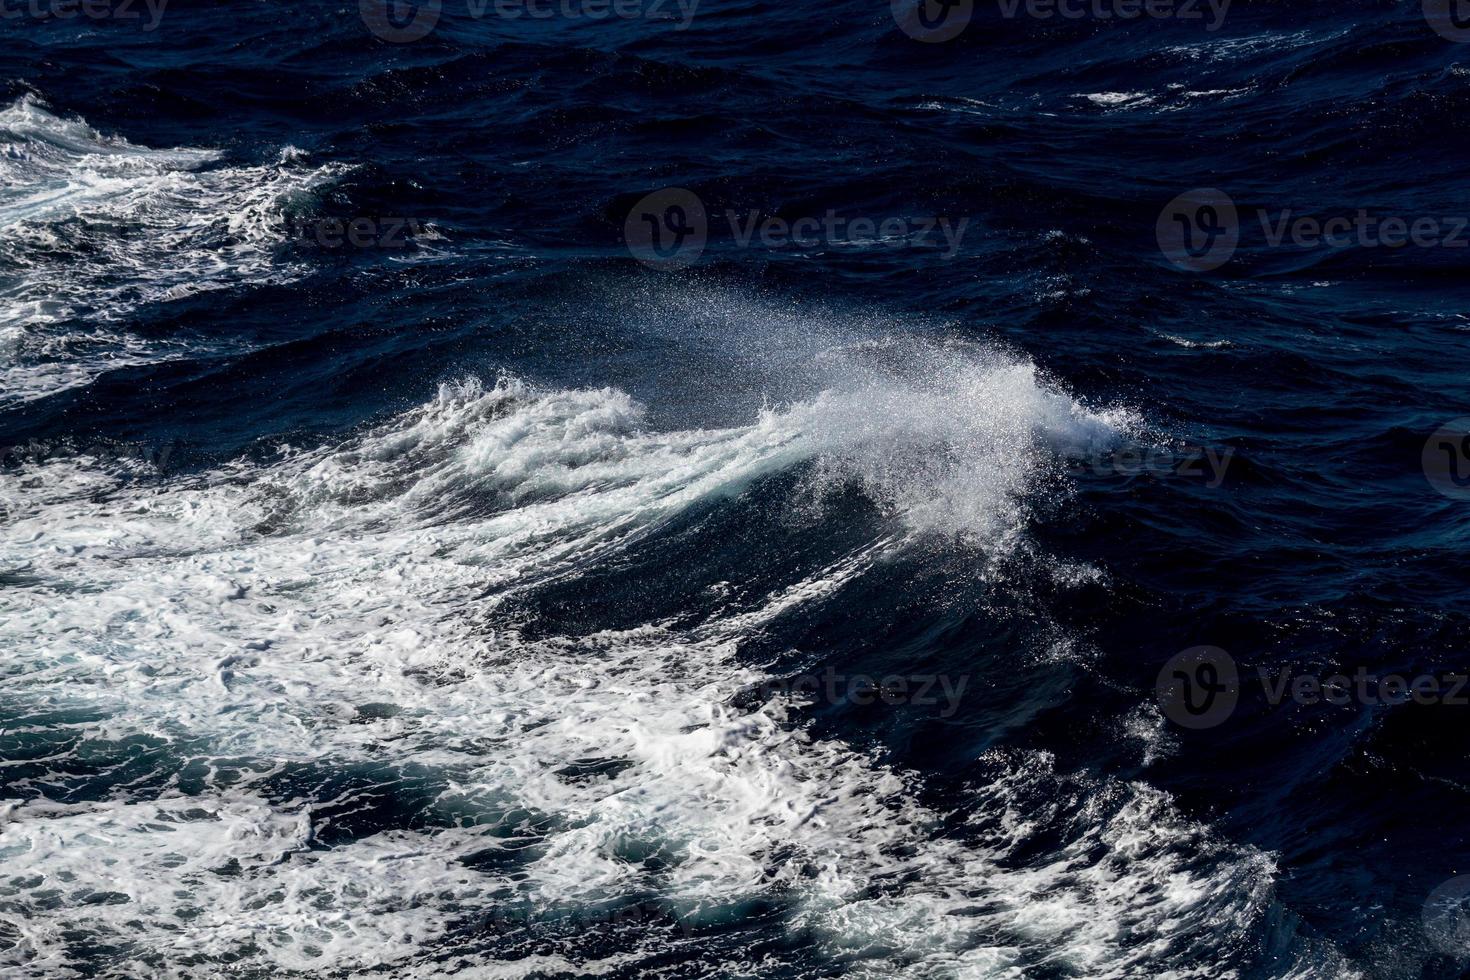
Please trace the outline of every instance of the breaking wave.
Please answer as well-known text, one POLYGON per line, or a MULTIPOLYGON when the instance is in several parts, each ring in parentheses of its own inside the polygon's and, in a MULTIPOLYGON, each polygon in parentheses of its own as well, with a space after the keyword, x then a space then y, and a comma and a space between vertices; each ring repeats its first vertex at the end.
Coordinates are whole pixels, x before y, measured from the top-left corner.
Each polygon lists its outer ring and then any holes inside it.
POLYGON ((991 775, 957 816, 926 805, 919 779, 865 749, 816 735, 793 695, 748 696, 772 671, 742 650, 916 546, 967 548, 984 564, 1022 553, 1036 495, 1062 492, 1052 465, 1060 453, 1116 439, 1132 417, 1088 408, 1046 382, 1030 363, 971 346, 910 343, 900 352, 864 344, 831 352, 844 380, 734 427, 653 431, 640 403, 618 389, 547 390, 513 378, 445 384, 430 402, 339 443, 153 483, 127 482, 92 459, 54 460, 0 476, 0 502, 12 515, 0 552, 14 582, 0 607, 18 653, 4 665, 11 697, 4 723, 54 747, 26 758, 0 829, 0 963, 50 975, 190 975, 207 966, 243 976, 346 974, 511 976, 644 971, 672 951, 765 970, 820 951, 859 975, 1128 977, 1168 962, 1179 977, 1213 977, 1273 903, 1270 856, 1219 842, 1151 787, 1058 770, 1046 753, 993 751, 984 761, 991 775), (578 632, 548 630, 516 614, 518 600, 623 557, 654 532, 741 504, 774 482, 794 515, 828 497, 858 493, 876 517, 862 542, 691 615, 578 632), (748 949, 748 923, 779 924, 788 944, 748 949), (90 771, 92 788, 53 798, 55 776, 90 771))

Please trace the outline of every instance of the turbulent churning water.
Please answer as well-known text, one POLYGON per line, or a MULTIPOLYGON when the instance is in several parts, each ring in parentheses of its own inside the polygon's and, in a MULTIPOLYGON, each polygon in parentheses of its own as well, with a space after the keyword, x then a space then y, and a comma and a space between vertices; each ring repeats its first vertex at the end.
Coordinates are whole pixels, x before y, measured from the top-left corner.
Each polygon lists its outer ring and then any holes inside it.
POLYGON ((1152 685, 1170 655, 1200 643, 1228 648, 1248 673, 1283 665, 1419 673, 1463 669, 1465 504, 1424 482, 1419 454, 1430 431, 1465 412, 1463 262, 1452 250, 1270 248, 1247 217, 1234 263, 1198 276, 1173 268, 1154 241, 1160 207, 1191 187, 1225 187, 1243 210, 1454 215, 1470 60, 1405 4, 1239 5, 1221 25, 1026 21, 978 10, 964 35, 935 45, 905 37, 884 5, 700 5, 693 18, 499 20, 449 8, 426 39, 384 45, 352 8, 171 6, 155 30, 72 18, 8 23, 0 148, 0 973, 28 977, 392 977, 609 976, 1227 977, 1458 976, 1466 951, 1420 924, 1431 891, 1465 870, 1463 706, 1269 705, 1250 693, 1224 726, 1189 732, 1162 715, 1152 685), (697 193, 712 217, 707 248, 692 267, 646 268, 619 241, 631 206, 666 185, 697 193), (778 244, 738 237, 749 215, 912 217, 902 234, 778 244), (372 245, 329 248, 299 232, 321 218, 374 220, 372 245), (910 697, 862 699, 820 687, 831 675, 910 678, 910 697), (1097 462, 1122 452, 1229 466, 1143 475, 1097 462), (907 234, 939 215, 968 219, 958 240, 907 234))

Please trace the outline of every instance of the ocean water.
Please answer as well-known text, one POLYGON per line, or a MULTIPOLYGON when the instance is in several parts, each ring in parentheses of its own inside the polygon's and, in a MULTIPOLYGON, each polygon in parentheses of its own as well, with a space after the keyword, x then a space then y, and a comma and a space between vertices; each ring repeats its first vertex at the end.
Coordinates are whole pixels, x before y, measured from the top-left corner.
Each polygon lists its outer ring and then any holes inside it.
POLYGON ((20 978, 965 977, 988 978, 1434 978, 1470 975, 1470 696, 1463 544, 1470 533, 1469 200, 1470 21, 1439 0, 1129 5, 1128 0, 767 4, 758 0, 439 0, 428 4, 29 0, 0 11, 0 976, 20 978))

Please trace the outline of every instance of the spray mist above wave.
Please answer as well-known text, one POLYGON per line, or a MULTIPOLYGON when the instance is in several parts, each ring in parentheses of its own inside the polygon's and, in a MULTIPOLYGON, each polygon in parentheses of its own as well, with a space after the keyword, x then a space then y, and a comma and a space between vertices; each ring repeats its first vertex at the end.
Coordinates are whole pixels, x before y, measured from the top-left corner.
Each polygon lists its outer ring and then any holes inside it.
MULTIPOLYGON (((764 404, 747 425, 661 431, 649 428, 647 407, 617 388, 544 390, 507 375, 489 387, 475 377, 442 386, 433 400, 338 446, 286 451, 278 464, 263 471, 241 463, 227 470, 255 488, 230 506, 253 516, 244 526, 309 530, 411 521, 428 526, 480 519, 490 541, 516 541, 513 525, 530 524, 548 541, 588 525, 631 528, 703 500, 734 495, 762 476, 803 465, 803 488, 819 495, 856 487, 911 534, 938 536, 1001 551, 1025 528, 1028 497, 1056 486, 1052 464, 1059 455, 1099 450, 1140 424, 1128 410, 1093 410, 1046 382, 1032 363, 973 343, 907 339, 824 347, 807 368, 821 386, 806 399, 764 404)), ((188 530, 211 538, 237 519, 188 530)))
POLYGON ((0 401, 27 401, 82 384, 111 367, 155 362, 199 351, 204 341, 142 339, 112 325, 140 305, 243 284, 289 281, 304 271, 280 259, 283 209, 331 182, 343 169, 332 165, 312 168, 293 162, 285 151, 275 163, 252 166, 220 166, 220 151, 194 148, 152 149, 100 134, 81 120, 57 117, 29 95, 0 111, 0 260, 6 271, 0 277, 0 401))

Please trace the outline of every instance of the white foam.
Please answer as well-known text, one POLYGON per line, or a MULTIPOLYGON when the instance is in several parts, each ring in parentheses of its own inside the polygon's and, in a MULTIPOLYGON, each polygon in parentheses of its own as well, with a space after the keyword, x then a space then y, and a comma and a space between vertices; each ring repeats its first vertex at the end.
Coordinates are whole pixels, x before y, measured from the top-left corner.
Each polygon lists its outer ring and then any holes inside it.
POLYGON ((323 186, 341 172, 340 166, 308 167, 283 154, 280 162, 257 166, 219 166, 220 152, 200 148, 152 149, 100 134, 81 120, 57 117, 28 95, 0 111, 0 264, 8 270, 0 280, 0 403, 30 400, 83 384, 113 367, 160 362, 211 348, 201 340, 144 340, 115 325, 139 305, 243 284, 288 281, 302 272, 276 257, 276 246, 283 241, 282 208, 323 186))
MULTIPOLYGON (((92 966, 71 936, 120 947, 121 976, 144 965, 188 976, 190 955, 238 958, 241 975, 392 968, 395 976, 440 976, 429 957, 457 921, 513 903, 544 911, 652 894, 686 924, 728 919, 756 898, 781 904, 790 930, 863 975, 1019 977, 1037 969, 1097 977, 1132 977, 1166 964, 1179 977, 1212 977, 1271 901, 1270 859, 1218 843, 1150 788, 1056 775, 1045 756, 994 756, 995 782, 977 787, 969 830, 944 830, 912 776, 798 726, 784 697, 751 706, 735 696, 765 677, 738 649, 792 611, 833 596, 895 552, 936 536, 996 557, 1016 550, 1056 452, 1116 435, 1118 424, 1043 382, 1029 363, 963 348, 908 348, 900 359, 880 346, 834 351, 822 393, 728 428, 650 431, 641 405, 617 389, 542 391, 512 379, 446 385, 430 403, 330 448, 288 451, 278 462, 98 493, 108 476, 72 459, 0 475, 0 502, 13 516, 0 538, 0 564, 22 580, 0 596, 1 627, 15 648, 3 668, 14 711, 67 713, 72 750, 114 759, 137 739, 203 763, 204 793, 121 787, 108 803, 46 804, 47 779, 14 781, 39 801, 12 809, 0 833, 0 935, 15 938, 0 964, 59 974, 92 966), (675 518, 799 467, 812 494, 858 488, 888 516, 869 542, 769 594, 730 599, 719 617, 572 636, 528 636, 504 611, 507 599, 615 556, 675 518), (283 767, 428 773, 441 782, 416 829, 377 832, 328 847, 312 844, 332 826, 276 789, 283 767), (515 872, 464 860, 478 851, 507 849, 506 832, 536 845, 515 872), (1028 838, 1060 828, 1063 847, 1038 860, 1017 857, 1028 838), (605 764, 601 775, 568 779, 566 766, 605 764), (117 904, 88 904, 102 890, 117 904)), ((540 949, 535 964, 588 973, 623 967, 688 939, 654 937, 613 964, 540 949)), ((471 975, 516 975, 529 964, 477 957, 471 975)))
POLYGON ((1166 333, 1158 333, 1157 335, 1179 346, 1189 349, 1219 349, 1233 346, 1231 341, 1223 339, 1211 341, 1192 340, 1178 335, 1166 333))
POLYGON ((1137 745, 1143 766, 1149 766, 1158 761, 1176 754, 1179 747, 1179 739, 1169 727, 1157 705, 1152 702, 1146 702, 1124 717, 1118 724, 1120 736, 1137 745))
POLYGON ((1324 35, 1311 31, 1285 32, 1265 32, 1248 36, 1232 37, 1217 35, 1202 43, 1164 48, 1164 53, 1197 60, 1224 61, 1242 60, 1272 51, 1288 51, 1312 45, 1324 46, 1347 35, 1350 30, 1343 30, 1324 35))
POLYGON ((1096 105, 1110 108, 1123 107, 1139 107, 1151 104, 1156 100, 1146 92, 1105 92, 1080 94, 1076 97, 1084 98, 1096 105))
POLYGON ((343 968, 372 966, 406 957, 442 935, 448 923, 421 915, 417 907, 450 891, 474 902, 480 876, 464 867, 447 833, 438 837, 402 832, 381 834, 340 849, 310 850, 311 820, 306 807, 277 808, 250 798, 197 799, 174 796, 146 803, 10 806, 0 831, 5 877, 0 880, 0 935, 12 945, 0 962, 22 963, 37 976, 140 975, 184 978, 198 976, 211 957, 228 957, 250 947, 262 950, 259 958, 287 970, 310 971, 327 962, 343 968), (73 937, 76 933, 120 947, 132 965, 119 969, 118 957, 100 956, 102 970, 89 974, 73 937))

